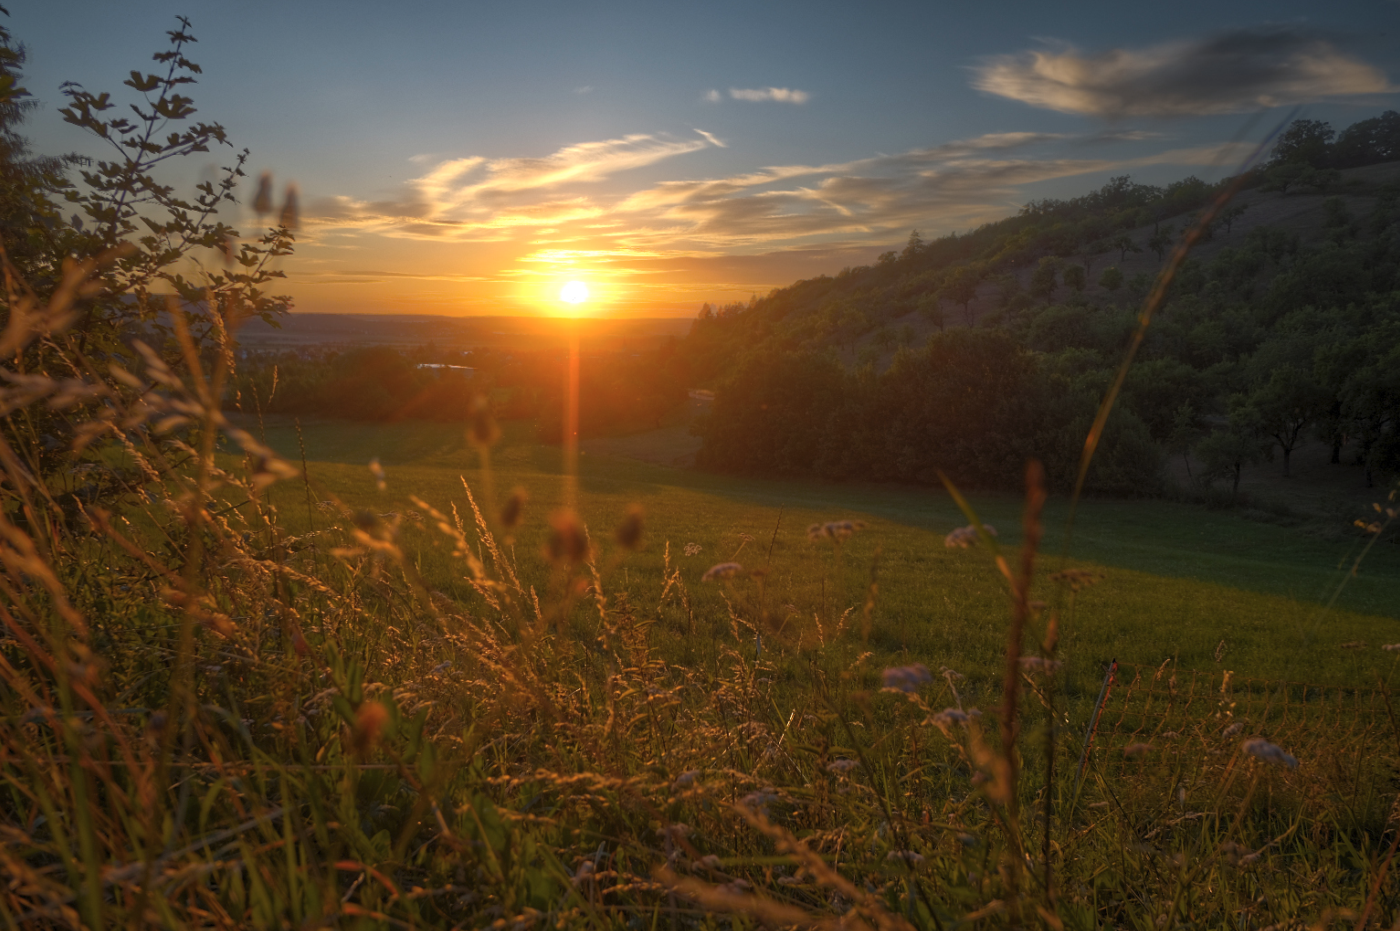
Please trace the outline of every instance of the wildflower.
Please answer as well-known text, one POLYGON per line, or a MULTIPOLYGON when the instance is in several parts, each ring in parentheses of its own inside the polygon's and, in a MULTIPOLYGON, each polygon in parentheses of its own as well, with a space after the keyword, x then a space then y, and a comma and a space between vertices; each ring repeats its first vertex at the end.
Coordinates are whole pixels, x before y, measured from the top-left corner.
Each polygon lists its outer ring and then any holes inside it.
POLYGON ((740 800, 740 805, 758 812, 764 812, 768 805, 778 800, 778 796, 772 788, 765 788, 749 794, 740 800))
POLYGON ((1282 765, 1291 769, 1298 767, 1298 760, 1274 744, 1262 738, 1251 738, 1241 743, 1241 749, 1250 754, 1266 762, 1282 765))
POLYGON ((887 861, 902 861, 912 866, 924 862, 925 858, 921 855, 912 851, 891 851, 887 856, 887 861))
POLYGON ((1020 657, 1019 662, 1022 669, 1029 672, 1038 672, 1048 675, 1057 672, 1062 666, 1061 662, 1038 657, 1020 657))
POLYGON ((971 717, 961 709, 949 707, 931 717, 928 722, 939 728, 946 737, 952 739, 954 725, 967 724, 971 717))
POLYGON ((382 492, 387 488, 385 472, 377 457, 370 461, 368 467, 376 482, 377 489, 382 492))
POLYGON ((712 854, 704 856, 698 861, 699 865, 711 869, 719 869, 721 866, 721 862, 718 856, 712 854))
POLYGON ((1381 650, 1389 652, 1395 652, 1400 651, 1400 643, 1393 644, 1381 645, 1381 650))
POLYGON ((632 504, 628 508, 616 531, 616 538, 619 544, 628 549, 635 550, 640 545, 643 529, 643 511, 640 505, 632 504))
POLYGON ((914 692, 921 686, 932 681, 932 675, 926 666, 920 663, 907 666, 886 668, 882 673, 883 687, 889 689, 893 689, 905 692, 914 692))
POLYGON ((1222 737, 1227 738, 1233 737, 1242 731, 1244 727, 1244 722, 1235 722, 1223 730, 1222 737))
POLYGON ((808 539, 814 542, 829 538, 839 544, 850 538, 855 532, 865 529, 868 525, 863 521, 856 521, 844 520, 810 525, 808 529, 808 539))
POLYGON ((730 579, 741 573, 744 569, 739 563, 727 562, 714 565, 703 574, 701 582, 730 579))
POLYGON ((590 881, 593 877, 595 870, 595 866, 593 860, 585 859, 578 867, 572 879, 573 884, 578 885, 590 881))
POLYGON ((1124 755, 1130 757, 1142 756, 1154 749, 1151 744, 1143 742, 1135 742, 1124 747, 1124 755))
MULTIPOLYGON (((976 527, 969 525, 965 527, 956 528, 945 537, 945 546, 949 548, 970 548, 978 542, 978 533, 976 527)), ((982 531, 992 537, 998 536, 995 528, 987 524, 982 524, 982 531)))
POLYGON ((859 765, 857 761, 848 759, 837 759, 828 764, 826 768, 830 772, 837 775, 843 776, 855 769, 859 765))
POLYGON ((694 556, 700 554, 702 547, 696 543, 687 543, 684 549, 684 554, 687 556, 694 556))

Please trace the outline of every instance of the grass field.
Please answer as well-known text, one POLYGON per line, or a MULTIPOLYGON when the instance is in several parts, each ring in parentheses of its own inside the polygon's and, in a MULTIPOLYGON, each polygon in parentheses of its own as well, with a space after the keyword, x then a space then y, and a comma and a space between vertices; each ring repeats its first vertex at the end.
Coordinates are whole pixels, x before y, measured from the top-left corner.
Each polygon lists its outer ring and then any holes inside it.
MULTIPOLYGON (((656 602, 667 545, 705 616, 723 616, 723 586, 697 584, 710 564, 733 560, 754 568, 772 562, 763 598, 789 621, 772 649, 793 648, 820 625, 832 630, 844 610, 862 605, 877 556, 878 597, 869 643, 883 662, 901 659, 954 668, 973 677, 995 675, 1004 646, 1005 588, 984 551, 947 549, 941 537, 966 521, 946 493, 937 489, 774 482, 718 476, 585 452, 580 465, 581 513, 596 539, 606 539, 629 503, 641 503, 647 514, 647 546, 618 571, 637 605, 656 602), (807 541, 806 528, 813 522, 858 518, 870 524, 841 550, 807 541), (685 556, 686 545, 699 545, 699 554, 685 556)), ((1043 570, 1070 565, 1103 571, 1104 581, 1082 593, 1062 643, 1073 680, 1089 688, 1109 659, 1154 666, 1172 658, 1183 668, 1331 684, 1374 683, 1389 673, 1391 656, 1377 648, 1400 637, 1400 548, 1385 543, 1371 549, 1353 577, 1347 575, 1365 543, 1359 536, 1343 543, 1196 507, 1157 501, 1089 500, 1081 503, 1068 563, 1062 563, 1067 503, 1052 499, 1047 507, 1043 570)), ((467 510, 462 478, 481 496, 486 488, 476 454, 457 428, 417 423, 383 425, 319 422, 302 426, 315 497, 381 513, 408 512, 414 495, 439 508, 467 510), (388 472, 386 491, 378 491, 366 463, 377 457, 388 472)), ((494 452, 493 475, 498 500, 515 484, 528 490, 531 506, 516 547, 527 573, 542 540, 545 515, 562 503, 559 449, 534 444, 526 427, 514 424, 494 452)), ((448 594, 471 600, 436 531, 407 525, 403 538, 426 576, 448 594)), ((1021 502, 1013 495, 972 495, 981 518, 997 527, 1004 547, 1018 546, 1021 502)), ((305 489, 287 482, 274 491, 283 522, 295 533, 308 521, 305 489)), ((294 461, 300 456, 296 428, 287 421, 266 422, 267 442, 294 461)), ((675 614, 659 618, 675 637, 679 658, 695 655, 686 624, 675 614)), ((733 597, 757 597, 752 581, 736 585, 733 597)))

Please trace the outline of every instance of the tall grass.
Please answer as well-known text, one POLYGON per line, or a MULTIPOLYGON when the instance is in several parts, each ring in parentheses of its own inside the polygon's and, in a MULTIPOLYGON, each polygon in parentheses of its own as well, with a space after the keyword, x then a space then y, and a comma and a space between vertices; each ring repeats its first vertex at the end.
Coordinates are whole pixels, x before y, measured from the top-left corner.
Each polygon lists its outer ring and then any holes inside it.
MULTIPOLYGON (((1043 489, 1030 469, 1021 550, 1005 558, 982 536, 1008 589, 1005 670, 1000 682, 968 680, 951 668, 877 667, 865 641, 880 582, 872 569, 858 610, 792 617, 759 541, 704 583, 724 592, 724 614, 697 615, 688 581, 667 558, 657 603, 633 604, 621 579, 645 526, 640 512, 618 513, 616 533, 594 533, 570 510, 542 516, 486 486, 467 489, 463 512, 420 499, 411 514, 377 515, 318 505, 305 472, 226 419, 220 401, 233 356, 221 318, 219 352, 200 353, 178 309, 171 347, 138 347, 140 371, 94 365, 65 331, 98 263, 70 264, 52 300, 41 302, 9 274, 9 318, 0 349, 7 358, 43 340, 53 363, 43 372, 6 372, 0 558, 0 917, 7 927, 802 927, 845 928, 1273 926, 1392 923, 1400 913, 1394 785, 1400 745, 1387 682, 1376 685, 1363 727, 1348 727, 1297 686, 1275 685, 1243 708, 1228 675, 1201 700, 1171 664, 1116 686, 1120 704, 1102 714, 1090 748, 1083 737, 1099 703, 1062 684, 1056 644, 1089 574, 1060 571, 1053 603, 1033 600, 1043 489), (68 471, 47 478, 25 463, 26 414, 47 404, 78 418, 68 471), (470 588, 458 599, 433 589, 401 542, 402 522, 418 519, 438 535, 470 588), (265 492, 279 482, 303 482, 310 531, 293 535, 265 492), (702 648, 680 663, 656 627, 674 613, 702 648), (550 524, 543 553, 519 552, 512 542, 519 520, 550 524), (237 467, 215 455, 221 437, 241 451, 237 467), (1129 721, 1123 695, 1148 696, 1129 721)), ((819 526, 812 545, 839 547, 856 524, 819 526)), ((482 410, 472 432, 485 460, 497 433, 482 410)))

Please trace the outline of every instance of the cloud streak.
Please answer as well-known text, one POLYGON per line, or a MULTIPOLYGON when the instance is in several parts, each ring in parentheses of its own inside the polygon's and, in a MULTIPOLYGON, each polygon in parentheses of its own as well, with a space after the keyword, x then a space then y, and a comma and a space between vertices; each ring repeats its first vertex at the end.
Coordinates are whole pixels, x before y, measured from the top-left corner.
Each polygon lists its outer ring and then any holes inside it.
MULTIPOLYGON (((1227 146, 1176 149, 1140 157, 1114 158, 1084 151, 1087 142, 1106 142, 1101 137, 1027 132, 989 134, 908 151, 838 163, 776 165, 729 175, 630 186, 620 174, 720 142, 697 129, 702 139, 681 140, 649 135, 567 146, 544 158, 449 158, 430 167, 395 198, 375 202, 333 197, 317 204, 307 223, 318 236, 336 231, 429 241, 515 242, 521 249, 515 267, 493 273, 497 280, 531 280, 560 267, 592 267, 608 277, 651 280, 686 257, 725 257, 832 249, 847 253, 863 244, 887 243, 915 227, 934 232, 975 225, 1015 211, 1025 185, 1086 174, 1128 170, 1153 164, 1215 165, 1243 154, 1227 146)), ((1120 142, 1138 141, 1139 134, 1123 133, 1120 142)))
POLYGON ((1333 97, 1383 93, 1398 90, 1380 69, 1340 49, 1326 37, 1296 28, 1239 29, 1189 40, 1161 44, 1140 49, 1116 49, 1088 56, 1071 47, 989 58, 975 69, 974 87, 986 92, 1050 110, 1115 119, 1127 117, 1175 117, 1225 114, 1333 97))
POLYGON ((356 230, 410 238, 484 240, 509 238, 509 230, 520 227, 546 227, 598 217, 604 211, 582 192, 559 195, 558 188, 596 184, 614 176, 708 147, 707 139, 676 139, 636 133, 622 138, 566 146, 547 156, 489 159, 473 156, 440 161, 424 175, 408 183, 395 197, 374 202, 340 196, 313 202, 304 220, 312 231, 356 230))
POLYGON ((799 105, 804 104, 809 100, 811 95, 807 92, 799 89, 770 87, 758 89, 749 89, 729 88, 729 94, 732 99, 750 102, 774 102, 787 103, 799 105))

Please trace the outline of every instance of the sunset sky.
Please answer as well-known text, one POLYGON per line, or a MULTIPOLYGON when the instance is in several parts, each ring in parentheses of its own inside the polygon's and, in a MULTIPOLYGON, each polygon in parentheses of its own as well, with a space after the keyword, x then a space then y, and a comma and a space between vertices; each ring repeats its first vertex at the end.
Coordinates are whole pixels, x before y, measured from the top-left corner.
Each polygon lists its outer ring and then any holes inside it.
MULTIPOLYGON (((299 186, 304 217, 296 255, 285 267, 298 311, 464 314, 553 313, 561 285, 574 278, 590 285, 590 312, 629 315, 692 315, 703 301, 723 303, 873 259, 918 229, 927 239, 1014 213, 1028 199, 1079 194, 1120 173, 1151 183, 1223 175, 1296 104, 1338 128, 1400 106, 1400 3, 1396 0, 1128 3, 730 3, 381 3, 14 0, 8 25, 30 51, 25 84, 45 106, 26 127, 37 151, 101 154, 92 140, 57 117, 64 80, 116 94, 131 68, 147 69, 179 13, 190 17, 203 77, 192 93, 201 118, 225 124, 236 147, 252 149, 246 200, 261 170, 299 186)), ((225 149, 200 158, 186 184, 230 159, 225 149)))

